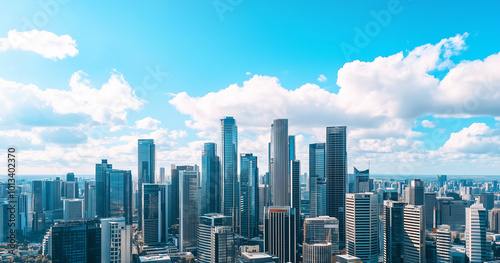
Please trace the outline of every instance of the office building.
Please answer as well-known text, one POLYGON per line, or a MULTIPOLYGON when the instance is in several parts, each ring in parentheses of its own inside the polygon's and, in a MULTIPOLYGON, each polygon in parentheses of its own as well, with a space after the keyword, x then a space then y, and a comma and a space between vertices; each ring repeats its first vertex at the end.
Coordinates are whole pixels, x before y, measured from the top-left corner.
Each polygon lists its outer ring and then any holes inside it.
POLYGON ((438 175, 437 177, 439 186, 440 188, 444 187, 445 183, 446 185, 447 179, 447 175, 438 175))
POLYGON ((258 178, 259 172, 257 164, 257 156, 254 156, 250 153, 240 154, 240 193, 241 197, 240 224, 240 235, 247 238, 253 238, 259 235, 259 228, 258 230, 259 222, 259 212, 258 208, 259 202, 259 189, 258 178))
POLYGON ((211 213, 200 217, 200 221, 198 233, 198 256, 199 262, 208 263, 236 262, 235 255, 234 233, 232 231, 232 218, 219 214, 211 213))
POLYGON ((404 249, 403 245, 404 239, 404 208, 407 203, 390 200, 384 200, 384 219, 383 234, 384 263, 403 263, 403 253, 404 249))
POLYGON ((57 179, 55 180, 45 180, 43 186, 43 191, 45 195, 45 199, 44 197, 43 200, 45 211, 53 211, 58 209, 62 209, 61 189, 62 185, 62 181, 61 181, 57 179))
POLYGON ((309 145, 309 185, 310 207, 310 216, 315 217, 319 216, 326 215, 326 195, 325 168, 325 143, 315 143, 309 145))
POLYGON ((348 128, 345 126, 326 127, 325 163, 326 196, 326 215, 337 218, 339 221, 339 240, 341 248, 344 248, 346 240, 345 236, 346 232, 345 225, 346 176, 347 172, 346 130, 348 128))
POLYGON ((470 263, 478 263, 487 261, 488 259, 486 236, 486 209, 480 204, 474 204, 466 209, 466 228, 465 232, 466 246, 466 255, 470 263))
POLYGON ((84 184, 84 217, 88 219, 94 218, 96 215, 96 188, 95 181, 93 180, 86 180, 84 184))
POLYGON ((289 153, 288 144, 289 146, 288 127, 288 119, 276 119, 271 126, 270 163, 270 183, 271 205, 276 206, 290 206, 290 194, 289 153))
POLYGON ((83 218, 83 206, 84 200, 82 199, 64 199, 63 202, 63 219, 66 220, 82 220, 83 218))
POLYGON ((180 187, 179 175, 180 171, 195 171, 196 167, 187 165, 181 166, 171 165, 171 183, 168 187, 168 198, 169 216, 168 223, 169 227, 179 224, 179 210, 180 212, 179 203, 179 185, 180 187))
POLYGON ((277 263, 281 262, 278 257, 264 253, 260 252, 242 252, 238 262, 241 263, 277 263))
POLYGON ((378 226, 378 198, 377 194, 371 193, 348 193, 346 196, 346 242, 347 254, 358 257, 364 262, 374 263, 378 262, 379 243, 378 226))
POLYGON ((100 164, 96 164, 95 178, 96 190, 96 215, 100 218, 104 218, 108 217, 109 211, 109 180, 107 172, 108 169, 112 169, 112 164, 108 164, 107 160, 103 159, 100 164))
POLYGON ((458 229, 465 225, 466 221, 465 211, 468 203, 464 200, 456 200, 452 197, 436 197, 437 207, 436 214, 437 220, 437 225, 449 225, 453 229, 458 229))
POLYGON ((44 186, 44 181, 40 180, 34 180, 32 181, 33 213, 33 224, 32 228, 34 232, 43 231, 45 231, 45 217, 43 201, 44 197, 44 191, 43 184, 44 186))
POLYGON ((73 262, 77 263, 96 262, 101 262, 101 231, 100 222, 97 220, 81 220, 79 221, 66 221, 57 223, 46 233, 46 247, 44 250, 51 258, 51 262, 56 263, 60 263, 73 262))
POLYGON ((197 169, 196 171, 179 171, 179 202, 179 250, 182 252, 192 252, 196 250, 197 244, 198 213, 198 198, 197 194, 198 188, 198 181, 199 173, 197 169))
POLYGON ((294 263, 297 262, 296 243, 296 235, 295 231, 296 229, 295 222, 296 211, 288 206, 272 206, 270 207, 265 207, 264 212, 264 252, 275 255, 279 258, 281 263, 290 262, 294 263))
POLYGON ((451 251, 452 245, 451 241, 452 241, 450 229, 451 229, 450 226, 446 225, 440 225, 438 229, 436 231, 436 245, 437 259, 437 263, 449 263, 453 262, 452 260, 451 251))
MULTIPOLYGON (((126 224, 126 219, 123 217, 116 218, 109 218, 101 219, 101 242, 102 256, 101 263, 120 263, 124 262, 128 263, 132 262, 132 227, 126 224)), ((97 260, 92 262, 98 262, 97 260)))
POLYGON ((409 198, 408 203, 411 205, 424 205, 424 181, 423 181, 419 179, 414 179, 410 182, 409 187, 409 198))
POLYGON ((139 139, 138 142, 138 198, 139 196, 138 205, 138 211, 139 225, 138 223, 139 230, 142 230, 142 215, 143 211, 142 204, 142 183, 155 183, 155 145, 153 139, 139 139))
POLYGON ((295 233, 298 233, 297 239, 298 244, 303 242, 303 236, 298 234, 301 232, 301 218, 300 214, 301 210, 301 198, 300 175, 300 160, 292 160, 291 163, 291 184, 290 182, 291 189, 290 198, 291 208, 297 212, 296 220, 296 224, 295 222, 296 228, 295 233))
POLYGON ((437 203, 436 192, 428 192, 424 193, 425 214, 426 229, 432 230, 434 226, 434 222, 437 221, 435 210, 437 210, 437 203))
POLYGON ((216 151, 217 148, 215 143, 204 143, 204 149, 202 153, 202 185, 201 207, 201 214, 214 213, 219 213, 220 211, 221 198, 220 179, 220 161, 216 151))
POLYGON ((162 184, 166 184, 167 182, 166 174, 165 171, 165 167, 160 167, 160 176, 158 182, 158 183, 162 184))
POLYGON ((310 218, 306 218, 304 222, 304 231, 303 254, 303 263, 324 262, 331 262, 332 254, 339 252, 338 237, 338 219, 326 216, 319 216, 321 217, 310 218))
POLYGON ((220 211, 225 215, 231 217, 233 221, 233 230, 237 233, 238 221, 237 217, 239 208, 238 178, 237 162, 238 154, 238 137, 236 121, 233 117, 226 117, 221 120, 221 175, 222 181, 220 185, 222 186, 221 193, 221 204, 222 206, 220 211))
POLYGON ((360 171, 355 167, 354 166, 355 186, 355 193, 360 193, 371 192, 373 188, 372 184, 369 177, 369 169, 363 170, 364 171, 360 171))
POLYGON ((500 208, 494 208, 490 211, 489 216, 489 230, 495 233, 500 233, 500 208))
POLYGON ((259 187, 259 204, 258 208, 259 218, 259 225, 263 225, 264 223, 264 215, 263 210, 264 212, 264 207, 268 206, 269 202, 269 185, 265 184, 260 184, 259 187))
POLYGON ((168 207, 167 190, 167 184, 160 184, 142 183, 143 189, 142 191, 143 195, 143 210, 142 219, 143 239, 145 244, 149 244, 166 243, 168 240, 168 215, 169 211, 168 207))
POLYGON ((482 193, 480 196, 480 198, 479 203, 483 204, 483 206, 487 211, 491 211, 494 207, 495 196, 494 193, 482 193))
POLYGON ((403 255, 405 263, 426 263, 425 242, 425 225, 424 206, 408 205, 404 209, 404 251, 403 255))

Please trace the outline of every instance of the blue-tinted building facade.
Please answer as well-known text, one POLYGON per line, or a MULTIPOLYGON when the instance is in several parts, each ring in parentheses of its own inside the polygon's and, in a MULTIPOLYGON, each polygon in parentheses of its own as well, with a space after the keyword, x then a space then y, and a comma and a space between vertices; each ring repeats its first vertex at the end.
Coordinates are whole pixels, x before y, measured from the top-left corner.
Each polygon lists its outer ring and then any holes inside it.
POLYGON ((240 154, 240 190, 241 196, 240 225, 240 234, 247 238, 252 238, 258 236, 259 232, 258 226, 259 220, 259 193, 258 174, 259 172, 257 162, 257 156, 254 156, 250 153, 240 154))
POLYGON ((216 150, 216 143, 204 143, 204 149, 202 153, 202 186, 201 184, 202 191, 201 210, 201 214, 214 213, 219 213, 220 211, 221 194, 220 187, 220 161, 217 155, 216 150))
POLYGON ((138 204, 139 231, 142 229, 142 214, 143 210, 142 205, 142 183, 155 183, 155 145, 153 139, 139 139, 138 142, 138 197, 139 197, 138 204))
POLYGON ((231 216, 233 220, 233 228, 235 231, 238 224, 237 211, 239 210, 238 205, 238 199, 239 195, 238 190, 237 161, 238 143, 238 138, 236 122, 233 117, 226 117, 221 120, 221 150, 221 157, 222 187, 222 198, 221 202, 222 206, 221 211, 225 216, 231 216))

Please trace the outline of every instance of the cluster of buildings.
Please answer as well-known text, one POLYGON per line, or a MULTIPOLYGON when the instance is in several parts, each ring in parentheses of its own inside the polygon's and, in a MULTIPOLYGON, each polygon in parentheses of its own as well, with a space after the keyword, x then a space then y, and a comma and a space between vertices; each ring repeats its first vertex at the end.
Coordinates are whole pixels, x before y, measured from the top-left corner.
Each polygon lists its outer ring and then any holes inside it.
MULTIPOLYGON (((426 182, 419 179, 371 179, 369 171, 355 169, 353 174, 347 173, 346 126, 326 127, 326 141, 309 145, 309 171, 301 171, 301 163, 296 154, 295 136, 288 134, 288 119, 273 120, 268 148, 269 171, 259 171, 257 155, 238 152, 238 129, 234 118, 226 117, 221 120, 221 139, 220 148, 214 143, 205 143, 201 156, 201 165, 172 165, 168 177, 164 167, 159 168, 159 177, 156 173, 156 151, 153 139, 138 139, 137 180, 133 180, 132 171, 116 169, 105 158, 95 165, 95 179, 84 180, 69 172, 65 180, 57 179, 34 180, 18 186, 16 195, 19 205, 16 230, 26 236, 37 233, 42 237, 42 254, 51 256, 52 262, 317 262, 483 262, 500 258, 500 235, 494 235, 500 231, 500 208, 495 208, 499 188, 496 181, 477 183, 470 180, 448 180, 445 175, 426 182)), ((0 201, 0 242, 5 242, 9 228, 6 223, 8 201, 0 201)), ((0 200, 6 200, 6 191, 0 187, 0 200)))

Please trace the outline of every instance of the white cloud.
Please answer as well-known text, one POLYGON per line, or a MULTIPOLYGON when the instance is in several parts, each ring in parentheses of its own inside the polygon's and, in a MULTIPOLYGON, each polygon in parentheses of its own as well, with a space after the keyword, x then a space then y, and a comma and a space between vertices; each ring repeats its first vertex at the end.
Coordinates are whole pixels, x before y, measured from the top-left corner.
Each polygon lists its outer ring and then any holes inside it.
POLYGON ((326 82, 327 81, 327 77, 322 74, 320 74, 317 80, 320 82, 326 82))
POLYGON ((154 130, 158 129, 158 125, 161 124, 161 121, 154 119, 148 116, 149 117, 136 121, 136 128, 139 129, 154 130))
POLYGON ((494 130, 483 123, 473 123, 473 124, 456 133, 452 133, 448 140, 439 150, 446 153, 485 154, 500 154, 500 130, 494 130))
POLYGON ((435 128, 435 124, 432 122, 428 120, 423 120, 421 123, 423 127, 428 128, 435 128))
POLYGON ((251 75, 251 72, 246 72, 246 75, 251 75))
POLYGON ((145 102, 138 99, 129 85, 121 74, 115 71, 111 73, 109 80, 99 89, 91 87, 90 80, 82 78, 87 75, 80 71, 73 74, 69 84, 70 90, 47 89, 43 90, 32 84, 26 85, 0 79, 0 117, 4 119, 16 116, 12 121, 13 125, 25 119, 30 120, 20 124, 31 126, 52 126, 52 122, 61 118, 66 124, 57 124, 57 126, 70 124, 75 125, 89 117, 94 122, 107 126, 114 132, 127 124, 127 110, 138 111, 145 102), (15 101, 9 98, 16 98, 15 101), (38 119, 32 120, 35 116, 38 119))
POLYGON ((0 38, 0 51, 13 50, 21 50, 34 52, 46 58, 54 60, 66 58, 68 56, 73 57, 77 55, 78 51, 76 48, 76 41, 68 35, 64 35, 58 36, 52 32, 35 30, 20 32, 16 30, 10 30, 8 33, 6 38, 0 38))

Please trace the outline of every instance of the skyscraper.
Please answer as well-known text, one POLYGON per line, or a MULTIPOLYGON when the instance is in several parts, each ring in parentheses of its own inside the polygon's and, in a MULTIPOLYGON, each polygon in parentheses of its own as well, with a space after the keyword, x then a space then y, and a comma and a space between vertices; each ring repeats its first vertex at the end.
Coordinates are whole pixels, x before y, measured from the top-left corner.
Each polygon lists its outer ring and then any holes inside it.
POLYGON ((45 216, 43 204, 44 189, 43 188, 44 182, 41 180, 34 180, 32 181, 33 203, 33 228, 32 226, 33 231, 37 232, 38 231, 44 231, 45 229, 45 216))
POLYGON ((96 215, 96 189, 95 180, 87 180, 86 182, 85 180, 84 191, 84 217, 90 219, 90 218, 94 218, 96 215))
POLYGON ((167 182, 166 180, 165 167, 160 167, 160 177, 158 181, 161 184, 166 184, 167 182))
POLYGON ((290 173, 291 171, 290 183, 291 189, 290 198, 291 208, 296 210, 296 216, 295 218, 296 222, 295 224, 296 228, 295 232, 297 235, 297 242, 302 243, 303 235, 299 235, 301 228, 301 218, 300 214, 301 208, 301 200, 300 177, 300 160, 293 160, 289 163, 291 163, 291 168, 290 173))
POLYGON ((439 185, 440 188, 444 186, 446 183, 447 179, 447 175, 438 175, 437 177, 439 185))
POLYGON ((82 220, 83 218, 83 199, 64 199, 63 202, 63 219, 66 220, 82 220))
POLYGON ((179 189, 180 185, 179 176, 180 171, 195 171, 195 166, 190 166, 186 165, 182 166, 177 166, 172 163, 171 170, 171 183, 168 187, 168 201, 169 213, 168 226, 170 227, 173 225, 179 224, 179 213, 180 209, 179 204, 180 204, 179 199, 179 189))
POLYGON ((435 215, 434 210, 437 209, 437 204, 436 193, 434 192, 425 192, 424 195, 425 215, 426 229, 431 229, 434 227, 435 215))
POLYGON ((45 203, 45 211, 53 211, 58 209, 62 209, 61 188, 62 181, 61 183, 61 181, 56 179, 57 180, 45 180, 43 186, 45 197, 43 202, 45 203))
POLYGON ((138 226, 139 230, 142 230, 142 215, 143 211, 142 204, 142 183, 155 183, 155 145, 153 139, 139 139, 138 142, 138 189, 139 187, 138 196, 139 197, 138 204, 138 214, 139 222, 138 226))
POLYGON ((404 208, 407 203, 390 200, 385 200, 384 203, 384 242, 383 240, 384 248, 384 263, 403 263, 404 221, 404 208))
POLYGON ((142 221, 143 237, 145 244, 149 244, 166 243, 168 240, 168 215, 167 184, 159 184, 143 183, 143 207, 144 209, 142 221))
POLYGON ((355 167, 354 166, 355 186, 355 192, 358 193, 371 192, 373 187, 372 186, 370 182, 369 173, 369 169, 363 170, 364 171, 360 171, 355 167))
POLYGON ((424 206, 418 205, 413 205, 409 204, 404 209, 404 255, 403 253, 405 263, 426 263, 425 242, 425 225, 424 206))
POLYGON ((198 213, 198 198, 197 194, 198 188, 198 179, 199 173, 197 169, 196 171, 179 171, 179 188, 180 192, 179 197, 180 204, 179 205, 179 248, 181 252, 192 252, 196 250, 197 244, 198 213))
POLYGON ((409 198, 408 203, 411 205, 424 205, 424 181, 423 181, 419 179, 414 179, 410 182, 409 187, 409 198))
POLYGON ((232 217, 233 223, 233 229, 235 232, 238 225, 238 221, 237 214, 239 201, 237 168, 238 136, 236 122, 233 117, 224 117, 221 121, 221 164, 222 189, 221 194, 222 199, 221 202, 221 211, 224 215, 232 217))
POLYGON ((470 207, 466 208, 466 228, 465 232, 466 246, 466 255, 470 263, 478 263, 483 262, 488 260, 487 250, 486 235, 486 209, 480 204, 475 204, 470 207))
POLYGON ((326 216, 319 216, 321 217, 310 218, 306 218, 304 222, 304 231, 303 254, 303 263, 309 263, 322 262, 326 263, 331 262, 332 253, 338 253, 339 246, 338 243, 338 219, 326 216))
POLYGON ((98 217, 103 218, 107 217, 109 210, 109 206, 107 205, 109 198, 109 179, 106 172, 108 169, 112 169, 112 165, 107 163, 107 159, 103 159, 100 164, 96 164, 95 180, 96 182, 96 213, 98 217))
POLYGON ((219 214, 211 213, 200 217, 200 222, 198 230, 198 254, 199 262, 206 263, 226 263, 224 262, 233 263, 235 262, 235 253, 234 234, 232 231, 232 218, 219 214))
POLYGON ((319 216, 326 215, 326 195, 325 168, 325 143, 315 143, 309 145, 309 178, 310 212, 310 217, 315 217, 319 216))
POLYGON ((339 221, 339 241, 342 249, 345 245, 345 230, 345 204, 347 164, 346 137, 346 126, 326 127, 325 168, 326 192, 326 215, 337 218, 339 221))
POLYGON ((489 230, 495 233, 500 233, 500 208, 494 208, 490 211, 489 218, 489 230))
MULTIPOLYGON (((101 235, 102 263, 120 263, 125 262, 127 263, 132 262, 132 239, 131 226, 126 224, 125 218, 121 217, 111 218, 101 219, 101 235)), ((91 262, 99 262, 97 261, 88 261, 91 262)))
POLYGON ((450 226, 446 225, 440 225, 436 232, 436 243, 437 259, 437 263, 448 263, 453 262, 452 260, 451 251, 452 245, 451 241, 452 239, 451 237, 450 226))
POLYGON ((258 205, 259 207, 259 192, 258 175, 257 156, 254 156, 250 153, 242 153, 240 156, 240 189, 241 199, 240 222, 240 233, 243 237, 250 238, 258 236, 259 232, 258 226, 259 214, 258 205))
POLYGON ((347 254, 358 257, 364 262, 377 263, 378 261, 379 244, 378 227, 378 195, 373 193, 348 193, 346 196, 346 242, 347 254))
POLYGON ((81 220, 79 221, 66 221, 55 224, 46 234, 47 244, 47 254, 51 256, 51 260, 55 263, 76 262, 101 262, 101 228, 98 220, 81 220))
POLYGON ((288 147, 289 143, 288 130, 288 119, 276 119, 271 126, 271 152, 270 167, 271 165, 270 174, 271 179, 270 181, 271 203, 274 206, 290 206, 290 194, 289 155, 289 151, 288 147))
POLYGON ((204 143, 204 149, 202 153, 202 181, 201 188, 202 186, 201 210, 201 214, 214 213, 219 213, 220 211, 221 194, 220 189, 220 162, 216 152, 216 143, 204 143))
POLYGON ((264 212, 264 252, 275 255, 279 258, 281 263, 291 262, 293 263, 297 262, 296 245, 296 232, 295 234, 296 225, 295 227, 296 219, 295 221, 296 211, 288 206, 272 206, 270 207, 265 207, 264 212))

